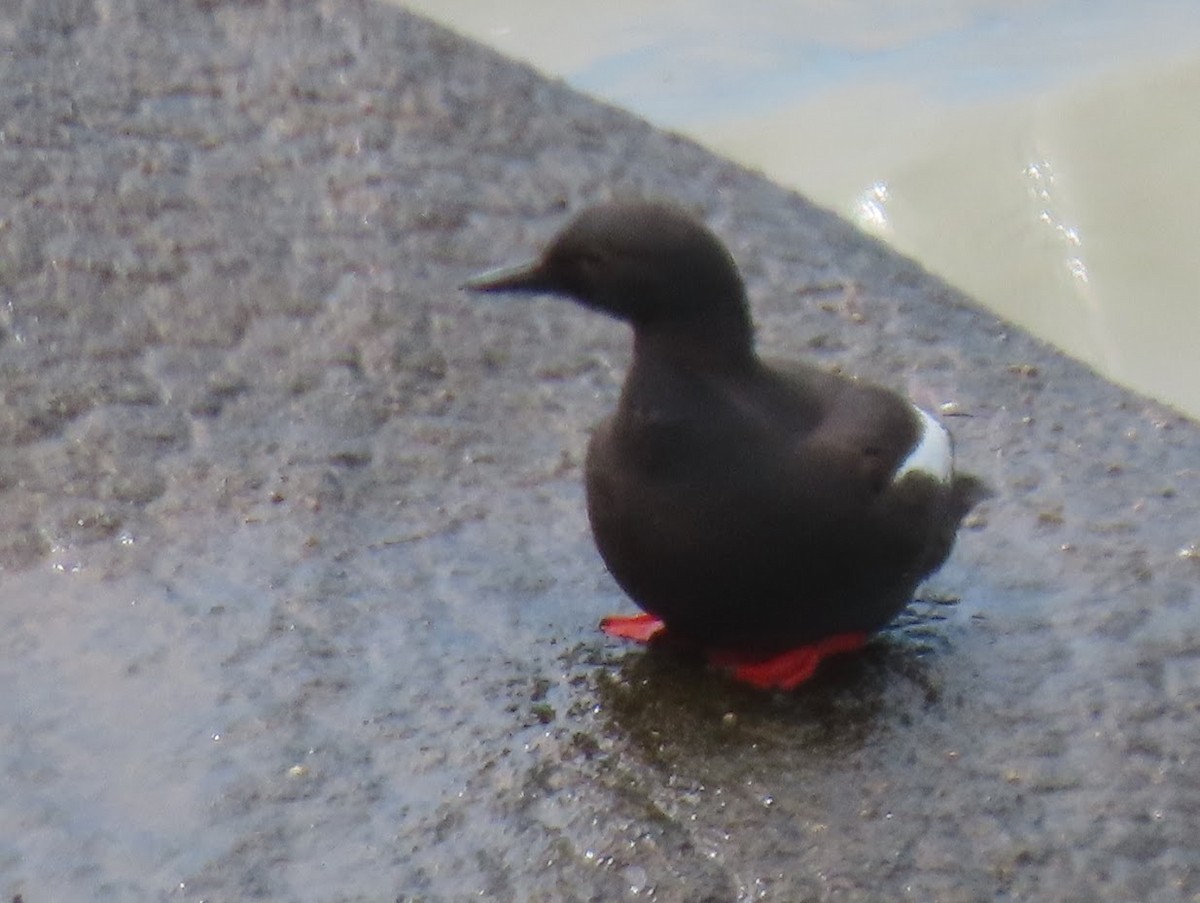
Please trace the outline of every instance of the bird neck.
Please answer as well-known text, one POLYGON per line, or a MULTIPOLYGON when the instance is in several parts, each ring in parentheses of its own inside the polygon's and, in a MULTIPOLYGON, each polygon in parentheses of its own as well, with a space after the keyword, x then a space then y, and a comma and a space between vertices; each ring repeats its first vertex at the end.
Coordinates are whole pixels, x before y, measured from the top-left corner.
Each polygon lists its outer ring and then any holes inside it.
POLYGON ((753 328, 747 312, 738 311, 720 315, 708 314, 687 318, 673 318, 668 321, 636 324, 634 330, 634 356, 643 360, 654 360, 713 370, 741 370, 752 366, 756 360, 753 341, 753 328))

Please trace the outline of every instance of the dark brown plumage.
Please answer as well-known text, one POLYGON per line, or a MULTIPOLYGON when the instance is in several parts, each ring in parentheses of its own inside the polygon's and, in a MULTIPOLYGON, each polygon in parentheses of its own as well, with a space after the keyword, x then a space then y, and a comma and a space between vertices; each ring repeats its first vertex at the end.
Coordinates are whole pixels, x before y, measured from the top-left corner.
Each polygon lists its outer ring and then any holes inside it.
MULTIPOLYGON (((672 206, 642 203, 605 205, 585 210, 530 264, 485 274, 466 284, 478 292, 554 292, 631 323, 635 352, 616 410, 594 431, 585 465, 588 514, 599 551, 616 580, 635 602, 679 640, 753 661, 842 634, 865 634, 883 627, 908 602, 919 581, 945 562, 962 518, 983 491, 975 478, 953 474, 949 436, 934 420, 892 391, 800 364, 772 365, 757 358, 745 292, 732 258, 711 232, 672 206)), ((646 636, 658 632, 658 623, 640 618, 615 620, 642 624, 646 636)), ((638 630, 612 630, 620 635, 643 636, 638 630)))

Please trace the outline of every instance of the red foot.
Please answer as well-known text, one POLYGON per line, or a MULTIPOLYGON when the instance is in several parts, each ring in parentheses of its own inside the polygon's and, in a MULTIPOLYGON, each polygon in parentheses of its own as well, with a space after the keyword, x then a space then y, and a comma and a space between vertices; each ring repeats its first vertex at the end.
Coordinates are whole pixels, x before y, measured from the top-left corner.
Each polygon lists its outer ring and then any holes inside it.
POLYGON ((732 677, 760 689, 791 690, 811 678, 823 660, 835 655, 858 650, 866 644, 867 633, 846 633, 832 636, 768 658, 755 657, 733 651, 714 651, 709 653, 708 660, 715 667, 730 669, 732 677))
POLYGON ((603 618, 600 623, 601 630, 608 635, 617 638, 626 639, 645 644, 660 636, 665 630, 665 626, 661 618, 644 613, 631 616, 614 615, 603 618))

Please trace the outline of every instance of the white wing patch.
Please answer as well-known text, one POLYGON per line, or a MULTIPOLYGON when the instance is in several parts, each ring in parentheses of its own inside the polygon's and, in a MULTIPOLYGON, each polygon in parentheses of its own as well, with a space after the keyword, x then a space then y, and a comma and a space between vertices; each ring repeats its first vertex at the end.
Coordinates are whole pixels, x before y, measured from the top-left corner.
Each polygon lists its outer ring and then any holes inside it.
POLYGON ((953 456, 951 439, 947 430, 930 414, 914 405, 913 408, 918 417, 919 425, 918 441, 911 452, 900 465, 893 477, 892 483, 897 482, 909 473, 919 472, 927 475, 942 483, 949 483, 953 475, 953 456))

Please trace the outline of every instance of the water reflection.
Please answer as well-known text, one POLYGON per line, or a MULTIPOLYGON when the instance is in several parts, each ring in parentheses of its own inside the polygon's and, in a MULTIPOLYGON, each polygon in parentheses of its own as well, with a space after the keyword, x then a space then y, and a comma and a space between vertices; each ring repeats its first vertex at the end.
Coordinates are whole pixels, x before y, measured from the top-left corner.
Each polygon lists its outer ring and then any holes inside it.
POLYGON ((722 764, 744 765, 742 754, 750 751, 769 771, 773 753, 790 757, 801 748, 810 767, 818 769, 874 742, 881 733, 907 729, 942 702, 945 680, 939 660, 951 651, 940 603, 918 603, 887 630, 874 638, 863 652, 828 660, 812 680, 791 693, 765 693, 742 685, 707 667, 699 658, 676 650, 633 650, 596 674, 595 689, 608 733, 628 739, 649 762, 677 766, 704 761, 704 772, 722 771, 722 764))
POLYGON ((861 195, 857 204, 856 219, 859 224, 879 234, 887 233, 889 224, 886 204, 888 200, 888 186, 886 181, 879 180, 875 182, 866 190, 861 195))

